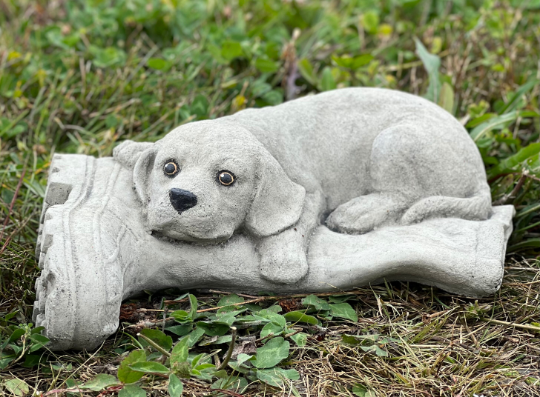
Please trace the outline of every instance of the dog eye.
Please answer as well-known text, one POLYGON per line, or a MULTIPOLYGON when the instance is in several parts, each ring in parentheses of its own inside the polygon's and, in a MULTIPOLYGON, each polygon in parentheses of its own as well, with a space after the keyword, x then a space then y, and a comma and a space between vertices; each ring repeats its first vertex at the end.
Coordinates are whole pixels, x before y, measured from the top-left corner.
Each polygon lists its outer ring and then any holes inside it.
POLYGON ((163 169, 165 174, 168 176, 173 176, 178 173, 178 166, 175 161, 170 161, 165 164, 163 169))
POLYGON ((218 179, 221 184, 225 186, 229 186, 233 184, 235 180, 235 178, 233 174, 227 171, 222 171, 218 173, 218 179))

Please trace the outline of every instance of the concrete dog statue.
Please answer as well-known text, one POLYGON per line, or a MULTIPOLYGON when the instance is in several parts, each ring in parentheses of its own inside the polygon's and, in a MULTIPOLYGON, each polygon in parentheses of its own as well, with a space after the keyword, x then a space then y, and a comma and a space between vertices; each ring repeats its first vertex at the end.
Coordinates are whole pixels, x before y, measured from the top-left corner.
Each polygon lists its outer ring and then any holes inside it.
POLYGON ((114 149, 114 157, 125 167, 133 170, 133 186, 145 210, 145 229, 157 237, 203 244, 216 244, 227 240, 234 234, 243 234, 254 240, 260 257, 260 269, 262 277, 277 283, 295 283, 308 273, 306 256, 312 231, 323 222, 334 231, 350 234, 361 234, 385 226, 413 224, 428 218, 449 217, 476 220, 486 220, 491 214, 491 198, 482 160, 476 147, 466 131, 454 117, 436 105, 419 97, 391 90, 371 88, 346 88, 302 98, 273 107, 243 110, 231 116, 191 123, 178 127, 156 143, 136 143, 128 140, 114 149))

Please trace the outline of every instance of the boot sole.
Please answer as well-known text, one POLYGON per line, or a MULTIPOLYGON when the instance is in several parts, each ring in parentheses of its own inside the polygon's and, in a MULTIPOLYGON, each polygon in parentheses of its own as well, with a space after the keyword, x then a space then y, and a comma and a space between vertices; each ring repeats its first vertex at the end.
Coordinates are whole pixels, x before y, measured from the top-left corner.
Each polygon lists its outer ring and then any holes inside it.
POLYGON ((118 174, 118 166, 110 159, 97 160, 86 155, 54 155, 50 168, 49 181, 45 196, 38 234, 36 257, 42 272, 36 283, 36 300, 34 304, 33 320, 36 326, 45 326, 44 335, 50 339, 50 350, 91 349, 96 347, 117 328, 119 308, 122 294, 122 281, 118 274, 120 270, 114 263, 107 263, 112 269, 106 269, 106 256, 102 255, 102 241, 101 218, 118 174))

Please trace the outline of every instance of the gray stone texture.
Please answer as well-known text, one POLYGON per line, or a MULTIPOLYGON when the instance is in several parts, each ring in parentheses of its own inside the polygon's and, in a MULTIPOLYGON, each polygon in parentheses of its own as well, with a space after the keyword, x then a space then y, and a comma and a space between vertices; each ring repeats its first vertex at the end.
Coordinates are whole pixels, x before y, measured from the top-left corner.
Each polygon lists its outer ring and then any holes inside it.
POLYGON ((352 88, 306 97, 274 107, 244 110, 232 116, 182 125, 154 144, 125 141, 115 149, 114 158, 95 159, 84 155, 55 155, 51 168, 36 253, 43 271, 36 284, 37 298, 34 313, 36 324, 45 326, 53 350, 94 348, 117 329, 121 301, 144 290, 213 288, 254 293, 268 291, 280 293, 299 292, 341 291, 385 280, 416 281, 473 297, 493 294, 501 284, 506 243, 512 229, 513 206, 491 207, 490 193, 479 151, 458 121, 436 105, 418 97, 394 91, 369 88, 352 88), (236 178, 230 186, 219 184, 218 175, 226 170, 236 178), (173 175, 165 175, 164 166, 173 161, 179 171, 173 175))

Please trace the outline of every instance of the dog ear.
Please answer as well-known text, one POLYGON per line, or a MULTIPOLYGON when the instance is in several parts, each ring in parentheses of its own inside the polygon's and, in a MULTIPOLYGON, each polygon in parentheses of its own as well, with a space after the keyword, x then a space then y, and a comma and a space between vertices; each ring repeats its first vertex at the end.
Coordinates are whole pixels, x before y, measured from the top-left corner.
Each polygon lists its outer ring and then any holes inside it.
POLYGON ((115 160, 125 167, 132 170, 134 166, 141 153, 147 149, 153 146, 153 143, 141 142, 136 142, 129 140, 125 140, 113 149, 113 156, 115 160))
POLYGON ((156 154, 156 151, 154 145, 151 146, 139 154, 133 169, 133 184, 137 195, 142 204, 146 205, 148 201, 148 195, 147 190, 150 179, 150 174, 153 167, 156 154))
POLYGON ((257 176, 259 180, 255 195, 250 209, 246 217, 245 225, 248 231, 259 237, 269 236, 280 232, 296 223, 299 219, 303 210, 305 195, 305 191, 304 187, 292 181, 287 175, 279 163, 273 156, 267 152, 260 157, 257 176))

